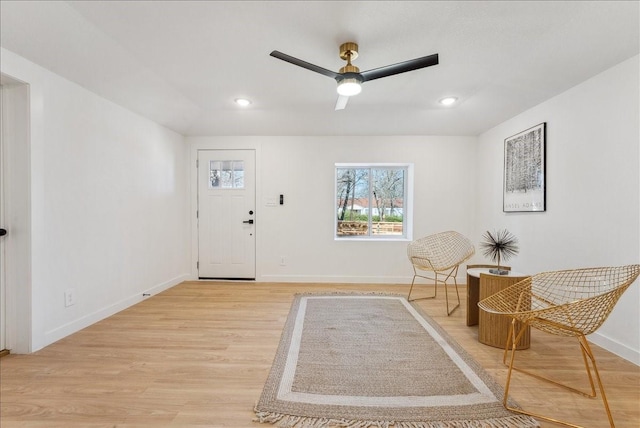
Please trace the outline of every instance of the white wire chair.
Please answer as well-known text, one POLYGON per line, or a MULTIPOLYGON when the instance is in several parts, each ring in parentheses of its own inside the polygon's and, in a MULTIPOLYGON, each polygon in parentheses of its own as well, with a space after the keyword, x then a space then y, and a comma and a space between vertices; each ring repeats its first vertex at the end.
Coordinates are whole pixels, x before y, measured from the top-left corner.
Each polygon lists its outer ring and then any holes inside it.
POLYGON ((579 425, 507 406, 507 402, 512 371, 516 370, 549 382, 590 398, 596 398, 596 391, 592 375, 593 370, 611 427, 615 427, 594 356, 585 336, 597 330, 604 322, 625 290, 635 281, 640 272, 640 264, 615 267, 587 268, 540 273, 519 282, 480 301, 478 305, 482 310, 511 317, 512 321, 503 356, 505 365, 509 350, 511 353, 503 403, 510 410, 565 425, 579 428, 579 425), (516 350, 516 346, 529 326, 554 335, 565 337, 574 337, 578 340, 591 389, 588 393, 546 377, 514 366, 516 350), (516 328, 516 321, 522 323, 516 328))
POLYGON ((414 270, 414 274, 407 299, 412 302, 411 296, 417 276, 434 282, 434 295, 420 298, 412 300, 436 298, 438 285, 443 283, 448 316, 460 305, 460 300, 456 277, 460 265, 474 255, 475 248, 469 239, 455 231, 447 231, 431 235, 415 240, 408 245, 407 254, 414 270), (452 278, 457 296, 457 305, 450 309, 448 300, 447 283, 452 278))

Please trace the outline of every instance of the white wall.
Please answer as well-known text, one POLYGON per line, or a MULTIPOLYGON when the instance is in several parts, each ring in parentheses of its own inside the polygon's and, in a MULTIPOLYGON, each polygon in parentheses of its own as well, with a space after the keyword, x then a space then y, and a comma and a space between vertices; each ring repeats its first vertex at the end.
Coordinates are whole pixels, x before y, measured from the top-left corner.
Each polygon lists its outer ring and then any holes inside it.
MULTIPOLYGON (((411 283, 412 270, 406 256, 407 241, 380 242, 334 241, 334 164, 340 162, 413 163, 415 167, 414 184, 414 237, 447 230, 457 230, 464 234, 471 234, 473 228, 476 137, 397 137, 209 137, 187 138, 191 146, 192 166, 198 149, 213 148, 254 148, 257 152, 257 205, 256 209, 257 281, 411 283), (284 193, 285 205, 272 207, 266 206, 265 199, 284 193), (286 256, 286 266, 280 266, 280 256, 286 256)), ((192 228, 192 254, 197 255, 195 221, 192 228)), ((192 188, 192 217, 195 218, 196 188, 192 188)), ((194 257, 192 262, 194 278, 196 275, 194 257)), ((195 167, 190 182, 195 183, 195 167)))
POLYGON ((155 293, 176 284, 187 277, 189 258, 187 147, 181 136, 112 103, 2 48, 2 73, 30 84, 31 124, 31 271, 32 289, 30 307, 32 318, 31 350, 34 351, 143 299, 142 293, 155 293), (78 303, 69 307, 64 306, 64 291, 74 288, 78 303))
MULTIPOLYGON (((475 229, 477 238, 486 230, 506 228, 519 238, 521 253, 510 263, 515 270, 531 273, 557 269, 635 264, 640 262, 640 154, 639 59, 634 57, 545 102, 481 135, 479 139, 475 229), (541 122, 547 122, 546 168, 547 210, 543 213, 502 213, 502 183, 504 139, 541 122)), ((590 340, 640 365, 640 295, 637 280, 622 297, 608 320, 590 340)))

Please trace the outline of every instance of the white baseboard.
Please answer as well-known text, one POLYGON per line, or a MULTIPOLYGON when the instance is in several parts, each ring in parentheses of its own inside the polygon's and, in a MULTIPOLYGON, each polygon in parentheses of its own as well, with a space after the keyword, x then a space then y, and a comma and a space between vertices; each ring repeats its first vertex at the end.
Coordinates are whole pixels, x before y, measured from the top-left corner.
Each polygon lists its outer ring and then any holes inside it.
POLYGON ((640 366, 640 351, 630 348, 626 345, 612 339, 597 332, 596 332, 588 336, 589 343, 590 342, 597 345, 616 355, 617 355, 633 363, 638 366, 640 366))
POLYGON ((155 295, 184 281, 188 280, 189 274, 184 274, 164 282, 156 285, 141 293, 137 293, 92 313, 88 314, 52 330, 45 332, 44 337, 44 343, 40 344, 35 344, 31 352, 34 352, 65 337, 91 325, 138 303, 148 298, 142 294, 155 295))
MULTIPOLYGON (((303 283, 332 283, 383 284, 410 285, 413 277, 411 276, 373 276, 369 277, 363 276, 310 275, 279 275, 265 274, 256 279, 257 282, 272 282, 303 283)), ((466 284, 466 276, 456 278, 458 285, 462 285, 466 284)), ((426 280, 419 278, 415 284, 428 284, 426 280)))
POLYGON ((356 276, 312 275, 273 275, 267 274, 255 279, 258 282, 274 282, 297 283, 354 283, 387 284, 410 284, 412 277, 386 277, 374 276, 370 277, 356 276))

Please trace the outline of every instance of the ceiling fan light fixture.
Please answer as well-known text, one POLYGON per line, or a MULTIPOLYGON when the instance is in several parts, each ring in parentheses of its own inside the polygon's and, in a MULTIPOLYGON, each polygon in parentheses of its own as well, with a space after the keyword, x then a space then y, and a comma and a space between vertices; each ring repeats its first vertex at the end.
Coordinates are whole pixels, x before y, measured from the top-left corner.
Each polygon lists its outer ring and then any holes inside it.
POLYGON ((338 82, 337 93, 342 96, 352 96, 356 95, 360 93, 362 89, 360 81, 356 78, 345 78, 338 82))

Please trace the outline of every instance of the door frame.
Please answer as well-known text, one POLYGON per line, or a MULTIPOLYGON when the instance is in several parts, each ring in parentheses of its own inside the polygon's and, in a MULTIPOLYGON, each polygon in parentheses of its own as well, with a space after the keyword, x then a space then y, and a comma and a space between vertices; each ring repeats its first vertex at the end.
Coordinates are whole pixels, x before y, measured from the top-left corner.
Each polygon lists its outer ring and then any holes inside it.
MULTIPOLYGON (((189 214, 191 235, 190 236, 190 246, 191 252, 189 273, 190 280, 199 281, 197 264, 199 254, 198 241, 198 221, 197 217, 198 205, 198 175, 197 162, 199 150, 253 150, 255 154, 255 189, 256 213, 260 209, 262 192, 260 176, 261 166, 261 141, 256 137, 187 137, 186 141, 189 146, 189 178, 190 192, 189 214)), ((256 222, 255 231, 256 235, 255 244, 256 249, 255 268, 255 282, 259 282, 261 276, 260 253, 260 236, 258 232, 259 222, 256 222)))

